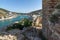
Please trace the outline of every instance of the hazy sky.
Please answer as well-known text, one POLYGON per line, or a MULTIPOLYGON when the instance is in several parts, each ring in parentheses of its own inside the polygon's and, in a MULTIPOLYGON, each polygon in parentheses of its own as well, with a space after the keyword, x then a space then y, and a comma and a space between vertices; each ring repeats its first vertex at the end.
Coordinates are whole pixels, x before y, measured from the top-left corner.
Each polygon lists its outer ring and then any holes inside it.
POLYGON ((36 10, 42 9, 42 0, 0 0, 0 8, 6 9, 10 11, 11 11, 15 12, 13 11, 17 12, 21 12, 25 13, 26 12, 30 12, 36 10))

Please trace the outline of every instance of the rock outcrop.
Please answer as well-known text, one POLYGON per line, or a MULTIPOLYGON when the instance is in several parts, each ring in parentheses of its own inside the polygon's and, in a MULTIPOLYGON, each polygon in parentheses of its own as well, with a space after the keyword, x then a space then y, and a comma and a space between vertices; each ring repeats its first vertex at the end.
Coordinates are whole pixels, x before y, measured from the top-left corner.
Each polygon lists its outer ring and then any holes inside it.
POLYGON ((41 40, 39 36, 38 35, 37 30, 31 27, 29 28, 25 28, 22 30, 17 29, 13 29, 8 31, 2 32, 0 32, 0 39, 3 40, 41 40))

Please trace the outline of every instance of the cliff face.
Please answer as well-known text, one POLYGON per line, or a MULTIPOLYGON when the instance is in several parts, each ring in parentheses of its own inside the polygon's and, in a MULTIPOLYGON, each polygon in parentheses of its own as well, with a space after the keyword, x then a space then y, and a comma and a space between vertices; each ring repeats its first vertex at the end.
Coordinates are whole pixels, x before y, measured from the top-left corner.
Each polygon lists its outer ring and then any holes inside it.
POLYGON ((57 24, 56 22, 54 26, 53 23, 50 22, 49 19, 52 14, 55 10, 55 7, 58 6, 56 5, 60 3, 60 0, 43 0, 43 28, 42 32, 43 30, 43 35, 49 40, 60 40, 60 37, 58 31, 59 33, 58 29, 59 30, 58 28, 60 27, 59 23, 57 24))
POLYGON ((4 9, 0 8, 0 18, 2 18, 6 17, 9 12, 10 11, 8 11, 4 9))

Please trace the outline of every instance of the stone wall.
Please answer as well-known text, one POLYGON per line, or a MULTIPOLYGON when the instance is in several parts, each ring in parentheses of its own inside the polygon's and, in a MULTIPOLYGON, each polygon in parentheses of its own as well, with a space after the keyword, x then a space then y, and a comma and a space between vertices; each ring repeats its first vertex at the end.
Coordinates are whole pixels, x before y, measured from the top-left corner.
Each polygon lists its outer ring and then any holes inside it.
POLYGON ((43 0, 43 27, 42 32, 43 30, 43 35, 49 40, 60 40, 59 36, 57 35, 59 35, 56 30, 58 30, 55 28, 59 25, 56 26, 55 24, 54 26, 51 24, 49 24, 49 18, 54 10, 55 10, 55 7, 58 3, 59 5, 60 0, 43 0), (54 28, 53 29, 53 27, 54 27, 54 28))

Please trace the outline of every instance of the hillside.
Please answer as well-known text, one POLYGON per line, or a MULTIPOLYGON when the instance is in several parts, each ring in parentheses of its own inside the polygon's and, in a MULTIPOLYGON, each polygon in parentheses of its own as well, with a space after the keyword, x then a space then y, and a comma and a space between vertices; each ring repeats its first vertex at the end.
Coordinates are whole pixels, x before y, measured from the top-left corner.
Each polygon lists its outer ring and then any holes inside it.
POLYGON ((5 12, 10 12, 8 10, 1 8, 0 9, 1 10, 5 12))
POLYGON ((9 11, 2 8, 0 8, 0 15, 2 16, 6 16, 9 11))
POLYGON ((6 16, 10 15, 9 12, 10 12, 15 15, 15 14, 20 15, 42 15, 42 10, 41 9, 39 10, 34 11, 27 13, 22 13, 12 12, 2 8, 0 8, 0 15, 2 16, 6 16))
POLYGON ((39 10, 33 11, 27 14, 30 15, 41 15, 42 17, 42 10, 41 9, 39 10))
POLYGON ((0 8, 0 19, 8 18, 13 16, 16 15, 16 12, 12 12, 2 8, 0 8))

